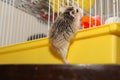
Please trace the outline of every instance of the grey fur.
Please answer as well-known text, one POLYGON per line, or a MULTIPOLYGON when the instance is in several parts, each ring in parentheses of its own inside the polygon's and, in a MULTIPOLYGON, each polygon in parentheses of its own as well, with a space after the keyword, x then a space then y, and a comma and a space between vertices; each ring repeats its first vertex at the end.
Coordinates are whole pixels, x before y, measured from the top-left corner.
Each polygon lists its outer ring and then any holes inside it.
POLYGON ((51 27, 49 34, 49 38, 51 45, 57 52, 58 53, 62 56, 64 62, 67 63, 69 62, 66 60, 66 58, 68 51, 69 45, 71 40, 74 36, 78 29, 79 25, 80 18, 79 18, 81 14, 78 14, 80 13, 76 11, 80 9, 78 9, 74 7, 68 7, 63 14, 60 15, 56 20, 51 27))

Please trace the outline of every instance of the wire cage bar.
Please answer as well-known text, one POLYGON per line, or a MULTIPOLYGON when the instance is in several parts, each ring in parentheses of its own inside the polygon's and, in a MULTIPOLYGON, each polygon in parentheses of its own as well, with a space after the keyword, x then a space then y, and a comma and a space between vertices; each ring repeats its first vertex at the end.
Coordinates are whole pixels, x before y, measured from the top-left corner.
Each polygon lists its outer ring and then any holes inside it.
MULTIPOLYGON (((0 46, 6 46, 11 44, 15 44, 21 42, 23 42, 40 38, 47 37, 48 33, 48 31, 52 23, 54 23, 55 19, 62 13, 62 7, 72 6, 76 3, 78 4, 81 9, 82 7, 83 14, 81 15, 85 16, 89 16, 90 17, 89 24, 89 28, 92 28, 98 26, 97 23, 97 18, 95 17, 99 16, 100 20, 100 25, 104 25, 106 20, 111 17, 118 17, 119 19, 120 13, 120 0, 0 0, 0 46), (91 26, 92 17, 93 18, 95 19, 95 23, 94 26, 91 26)), ((84 26, 80 25, 81 26, 80 30, 85 29, 86 29, 84 26)))

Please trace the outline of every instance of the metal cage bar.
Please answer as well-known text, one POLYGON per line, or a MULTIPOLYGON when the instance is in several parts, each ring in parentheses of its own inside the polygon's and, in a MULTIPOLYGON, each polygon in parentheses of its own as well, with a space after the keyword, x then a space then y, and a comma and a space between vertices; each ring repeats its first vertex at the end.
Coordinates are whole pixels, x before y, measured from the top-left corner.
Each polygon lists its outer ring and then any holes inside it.
MULTIPOLYGON (((97 26, 97 18, 95 18, 99 15, 101 19, 100 20, 101 25, 104 25, 105 20, 111 17, 118 17, 119 19, 120 13, 120 4, 120 0, 0 0, 0 46, 6 46, 8 45, 26 41, 29 39, 32 40, 45 37, 45 36, 42 35, 48 35, 48 31, 52 23, 54 23, 55 19, 62 13, 61 8, 64 7, 64 8, 68 6, 74 6, 75 3, 78 3, 79 7, 81 8, 83 12, 82 16, 90 16, 89 25, 90 28, 92 28, 91 25, 92 24, 91 22, 94 17, 95 21, 95 24, 92 26, 97 26)), ((85 29, 84 26, 79 25, 83 28, 80 29, 85 29)))

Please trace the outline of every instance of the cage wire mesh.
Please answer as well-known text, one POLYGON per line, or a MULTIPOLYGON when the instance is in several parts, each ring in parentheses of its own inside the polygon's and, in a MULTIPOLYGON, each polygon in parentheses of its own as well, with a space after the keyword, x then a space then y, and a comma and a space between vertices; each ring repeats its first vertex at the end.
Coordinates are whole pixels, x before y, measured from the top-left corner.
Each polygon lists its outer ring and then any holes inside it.
MULTIPOLYGON (((88 25, 87 23, 88 28, 95 27, 99 25, 104 25, 106 20, 112 17, 116 17, 119 18, 120 14, 120 0, 0 0, 0 46, 6 46, 8 45, 26 41, 46 37, 51 24, 54 23, 55 19, 62 13, 62 8, 66 8, 68 6, 72 6, 76 4, 78 4, 81 9, 82 7, 83 14, 82 14, 83 16, 81 20, 81 21, 87 18, 89 23, 88 25), (93 23, 93 18, 94 20, 94 25, 93 23), (99 24, 98 25, 98 20, 99 20, 99 24), (98 18, 96 17, 99 17, 99 19, 98 18), (92 23, 93 25, 91 25, 92 23)), ((81 23, 80 24, 81 28, 79 29, 86 29, 85 25, 81 23)))

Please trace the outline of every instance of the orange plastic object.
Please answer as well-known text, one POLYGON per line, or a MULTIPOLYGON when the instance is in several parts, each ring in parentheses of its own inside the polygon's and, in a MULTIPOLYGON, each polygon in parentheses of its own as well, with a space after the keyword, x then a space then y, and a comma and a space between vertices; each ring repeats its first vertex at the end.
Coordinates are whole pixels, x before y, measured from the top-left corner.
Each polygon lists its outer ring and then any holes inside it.
POLYGON ((83 28, 89 28, 90 27, 97 26, 101 25, 101 17, 98 15, 94 17, 88 16, 84 16, 83 15, 82 20, 80 25, 83 26, 85 27, 83 28))

